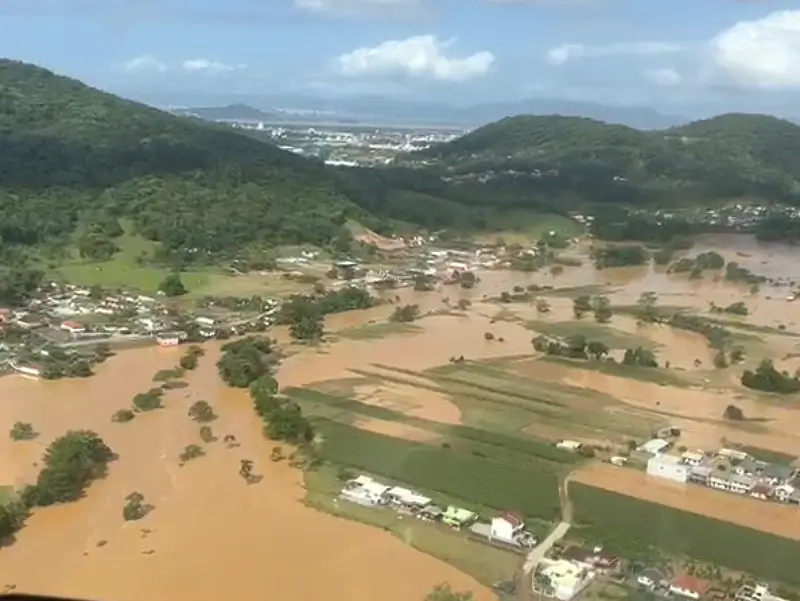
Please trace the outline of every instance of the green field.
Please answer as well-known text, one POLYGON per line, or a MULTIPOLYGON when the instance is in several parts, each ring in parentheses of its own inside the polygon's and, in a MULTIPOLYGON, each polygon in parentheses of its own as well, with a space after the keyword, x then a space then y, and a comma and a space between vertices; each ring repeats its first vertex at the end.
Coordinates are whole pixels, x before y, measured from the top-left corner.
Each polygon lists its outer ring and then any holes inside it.
POLYGON ((599 341, 613 349, 621 349, 641 347, 652 350, 656 349, 657 345, 647 338, 616 329, 610 324, 600 324, 587 318, 582 320, 563 322, 550 322, 542 320, 527 321, 525 325, 526 328, 552 338, 564 339, 575 336, 583 336, 589 341, 599 341))
POLYGON ((530 518, 550 521, 558 518, 560 511, 558 488, 559 477, 565 472, 565 465, 542 457, 502 446, 450 436, 438 446, 403 440, 369 432, 324 418, 316 418, 313 423, 323 437, 322 452, 323 458, 337 465, 349 466, 411 486, 428 493, 440 503, 451 502, 458 503, 478 511, 517 511, 530 518))
POLYGON ((377 322, 379 323, 366 324, 347 328, 337 331, 335 335, 337 338, 341 338, 357 340, 370 340, 379 339, 391 335, 414 334, 421 332, 422 328, 413 324, 392 322, 377 322))
POLYGON ((310 506, 335 515, 384 529, 415 549, 443 560, 487 585, 502 581, 513 580, 520 561, 520 556, 467 538, 464 534, 440 525, 430 524, 414 519, 399 519, 395 512, 379 508, 369 508, 350 503, 335 501, 343 483, 337 477, 337 469, 332 466, 324 466, 319 469, 307 471, 305 475, 306 491, 306 503, 310 506))
POLYGON ((570 532, 570 536, 604 546, 609 550, 631 560, 638 558, 649 558, 661 551, 673 556, 685 556, 752 574, 760 578, 800 586, 800 542, 758 531, 730 523, 652 503, 577 483, 571 483, 569 489, 574 508, 577 527, 570 532))
POLYGON ((560 235, 571 238, 583 234, 585 228, 577 222, 565 216, 554 214, 536 214, 529 211, 509 211, 502 214, 495 214, 487 225, 487 231, 476 232, 474 236, 477 240, 495 244, 499 239, 506 243, 530 244, 540 239, 552 231, 560 235))

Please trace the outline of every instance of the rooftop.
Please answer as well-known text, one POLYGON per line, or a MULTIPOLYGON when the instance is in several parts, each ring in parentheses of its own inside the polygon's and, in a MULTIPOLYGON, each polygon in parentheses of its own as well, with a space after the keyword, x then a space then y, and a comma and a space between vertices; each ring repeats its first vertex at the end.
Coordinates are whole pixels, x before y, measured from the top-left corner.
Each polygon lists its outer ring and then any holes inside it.
POLYGON ((671 585, 676 588, 684 590, 692 591, 700 595, 704 595, 711 587, 711 582, 688 574, 679 574, 672 580, 671 585))

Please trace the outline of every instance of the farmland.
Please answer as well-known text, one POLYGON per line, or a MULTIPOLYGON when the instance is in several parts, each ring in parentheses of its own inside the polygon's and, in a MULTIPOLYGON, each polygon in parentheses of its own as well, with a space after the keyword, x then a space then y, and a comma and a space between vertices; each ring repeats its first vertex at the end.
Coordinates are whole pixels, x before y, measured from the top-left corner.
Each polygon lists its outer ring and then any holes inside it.
POLYGON ((573 481, 570 485, 570 497, 573 503, 577 527, 571 532, 571 536, 604 544, 609 550, 629 558, 653 556, 657 550, 676 556, 684 556, 753 574, 761 578, 779 581, 796 585, 800 584, 800 572, 796 569, 800 562, 800 542, 765 532, 689 512, 573 481))

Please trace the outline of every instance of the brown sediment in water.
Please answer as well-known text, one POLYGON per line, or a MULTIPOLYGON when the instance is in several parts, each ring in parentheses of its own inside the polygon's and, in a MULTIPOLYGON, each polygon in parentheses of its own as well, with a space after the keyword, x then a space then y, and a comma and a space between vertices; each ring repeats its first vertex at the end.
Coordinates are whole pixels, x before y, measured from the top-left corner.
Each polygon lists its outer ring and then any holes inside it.
POLYGON ((786 538, 800 540, 800 523, 797 519, 797 508, 775 503, 718 491, 699 485, 673 483, 660 478, 649 476, 644 472, 632 469, 615 467, 609 464, 594 463, 574 473, 571 477, 571 481, 580 483, 684 511, 730 522, 786 538))
POLYGON ((391 409, 412 417, 416 417, 447 424, 461 424, 461 412, 457 405, 443 393, 438 393, 428 389, 393 383, 387 383, 379 385, 366 385, 356 386, 354 392, 355 399, 370 405, 391 409))
POLYGON ((301 474, 284 464, 269 461, 272 444, 264 439, 246 392, 229 389, 219 381, 214 365, 219 352, 211 345, 199 368, 186 376, 191 388, 168 392, 163 409, 139 415, 127 425, 110 422, 112 412, 128 404, 135 393, 150 387, 152 374, 174 364, 181 352, 153 347, 129 351, 100 367, 95 377, 81 381, 41 382, 14 377, 0 379, 0 427, 8 428, 13 421, 30 421, 41 432, 40 441, 28 445, 15 476, 29 481, 37 470, 33 466, 45 444, 68 429, 87 428, 97 431, 121 457, 111 464, 108 477, 93 484, 80 502, 36 510, 14 544, 0 551, 0 584, 14 583, 19 591, 108 600, 190 598, 209 601, 232 595, 250 599, 265 594, 298 601, 319 597, 349 599, 421 599, 437 582, 448 581, 457 587, 474 590, 481 601, 493 598, 490 592, 445 563, 420 553, 382 531, 317 512, 304 506, 301 474), (209 401, 220 417, 211 425, 219 441, 206 446, 207 455, 180 466, 177 456, 187 444, 199 442, 198 425, 186 416, 187 407, 200 397, 209 401), (121 514, 126 494, 139 490, 156 509, 142 521, 125 523, 121 514), (264 477, 260 483, 247 486, 238 474, 239 462, 246 457, 255 461, 255 471, 264 477), (220 441, 225 434, 234 434, 240 446, 230 450, 220 441), (47 565, 47 579, 40 576, 47 565))
MULTIPOLYGON (((189 388, 167 392, 164 409, 137 416, 130 424, 111 423, 111 414, 129 405, 134 394, 152 387, 152 374, 175 365, 181 350, 154 348, 125 351, 99 368, 96 376, 85 380, 41 382, 14 376, 0 379, 0 432, 17 421, 30 422, 42 434, 35 442, 13 443, 0 435, 0 481, 17 485, 33 480, 45 445, 69 429, 87 428, 97 431, 120 456, 104 480, 94 483, 80 502, 35 511, 13 545, 0 549, 0 584, 15 583, 18 590, 116 601, 185 598, 212 601, 229 594, 250 598, 267 594, 288 601, 322 597, 353 600, 381 598, 400 601, 422 598, 431 587, 442 580, 475 591, 480 601, 492 599, 490 591, 442 562, 421 554, 384 532, 311 510, 303 505, 302 474, 268 458, 274 444, 265 440, 247 394, 224 386, 216 375, 217 344, 210 344, 199 368, 186 376, 189 388), (186 445, 199 442, 198 426, 185 415, 190 403, 200 399, 209 400, 220 417, 211 425, 220 442, 206 445, 207 455, 180 467, 177 457, 186 445), (124 523, 121 514, 126 494, 139 490, 157 508, 140 523, 124 523), (240 459, 253 459, 262 482, 247 486, 238 475, 240 459), (228 450, 220 439, 234 433, 241 446, 228 450)), ((375 363, 416 371, 448 363, 452 356, 475 360, 530 354, 532 333, 520 323, 492 321, 478 314, 490 308, 481 298, 533 283, 563 286, 609 285, 613 304, 634 304, 643 291, 656 290, 662 303, 706 311, 711 300, 720 304, 739 301, 748 290, 718 281, 690 281, 652 269, 598 271, 588 264, 557 275, 498 272, 481 273, 482 285, 469 291, 447 286, 437 293, 416 293, 406 288, 384 296, 418 304, 423 312, 446 307, 441 298, 472 300, 474 308, 463 317, 437 316, 420 320, 421 332, 374 340, 340 340, 318 349, 294 345, 276 375, 283 387, 355 377, 351 369, 379 371, 375 363), (491 331, 496 340, 483 339, 491 331)), ((687 446, 713 447, 721 438, 800 454, 798 411, 716 391, 672 388, 543 363, 525 374, 605 392, 644 412, 656 407, 683 428, 687 446), (725 406, 733 401, 750 417, 764 419, 749 430, 719 422, 725 406)), ((659 345, 660 359, 675 358, 675 364, 701 352, 702 341, 694 334, 647 328, 634 332, 634 321, 617 315, 615 327, 646 336, 659 345)), ((781 320, 788 326, 798 319, 779 290, 745 298, 754 311, 747 321, 767 326, 781 320)), ((458 409, 439 393, 419 391, 414 415, 447 423, 459 422, 458 409)), ((388 318, 394 307, 389 304, 366 311, 330 316, 327 326, 332 331, 388 318)), ((548 298, 558 319, 571 318, 571 299, 548 298)), ((536 317, 533 306, 513 305, 524 320, 536 317)), ((283 344, 290 343, 285 327, 269 332, 283 344)), ((368 420, 364 428, 384 428, 386 424, 368 420)))

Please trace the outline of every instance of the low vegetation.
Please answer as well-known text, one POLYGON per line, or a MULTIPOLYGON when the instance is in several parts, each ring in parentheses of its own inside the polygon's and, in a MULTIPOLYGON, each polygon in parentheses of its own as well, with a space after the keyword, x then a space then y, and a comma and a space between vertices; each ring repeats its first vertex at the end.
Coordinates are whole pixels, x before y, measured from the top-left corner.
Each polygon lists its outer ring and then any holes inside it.
POLYGON ((267 374, 254 382, 250 385, 250 393, 256 412, 265 422, 264 433, 267 438, 278 441, 284 441, 298 445, 304 445, 310 443, 314 438, 314 430, 310 422, 304 415, 299 405, 291 400, 278 396, 278 385, 276 380, 267 374))
POLYGON ((135 412, 129 409, 121 409, 112 414, 112 421, 118 423, 126 423, 132 421, 135 417, 135 412))
POLYGON ((312 294, 295 295, 282 304, 276 323, 289 325, 292 337, 298 340, 309 341, 317 341, 321 339, 324 333, 324 316, 331 314, 351 310, 371 308, 378 302, 366 291, 355 287, 345 287, 340 290, 316 292, 312 294))
POLYGON ((393 313, 389 316, 389 321, 399 323, 409 323, 414 321, 420 317, 420 310, 418 304, 408 304, 402 306, 396 307, 393 313))
POLYGON ((14 441, 26 441, 35 439, 38 435, 31 423, 16 422, 12 427, 9 433, 10 439, 14 441))
POLYGON ((195 421, 201 423, 207 423, 215 420, 217 416, 208 401, 200 400, 191 405, 188 411, 188 416, 195 421))
POLYGON ((592 250, 592 255, 596 268, 599 269, 645 265, 650 259, 650 255, 644 247, 637 245, 626 245, 622 246, 617 246, 597 247, 592 250))
POLYGON ((196 345, 190 345, 182 356, 179 361, 179 365, 182 370, 193 370, 197 367, 199 360, 205 353, 204 349, 196 345))
POLYGON ((759 391, 782 394, 791 394, 800 392, 800 379, 785 372, 777 371, 771 359, 764 359, 759 364, 755 370, 746 370, 742 373, 741 382, 743 386, 759 391))
POLYGON ((184 450, 179 454, 179 459, 183 464, 190 461, 204 456, 205 452, 201 446, 195 444, 191 444, 186 446, 184 450))
POLYGON ((146 504, 144 495, 138 492, 132 492, 125 498, 126 502, 123 508, 122 512, 124 520, 129 521, 136 521, 143 518, 154 509, 154 506, 147 503, 146 504))
POLYGON ((136 394, 134 397, 132 403, 135 412, 147 412, 162 408, 163 406, 162 402, 164 393, 162 388, 152 388, 146 392, 136 394))
POLYGON ((581 539, 604 545, 607 550, 633 560, 637 558, 648 559, 662 551, 672 555, 685 556, 750 574, 766 580, 773 580, 800 586, 800 573, 796 570, 800 557, 800 542, 729 523, 573 482, 570 486, 570 496, 575 510, 576 533, 581 539))

